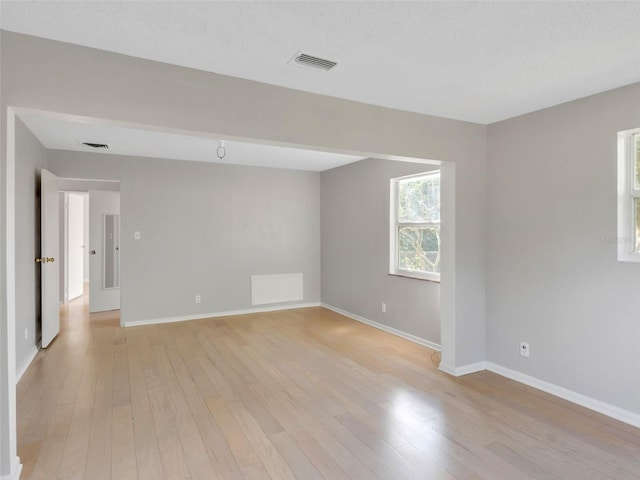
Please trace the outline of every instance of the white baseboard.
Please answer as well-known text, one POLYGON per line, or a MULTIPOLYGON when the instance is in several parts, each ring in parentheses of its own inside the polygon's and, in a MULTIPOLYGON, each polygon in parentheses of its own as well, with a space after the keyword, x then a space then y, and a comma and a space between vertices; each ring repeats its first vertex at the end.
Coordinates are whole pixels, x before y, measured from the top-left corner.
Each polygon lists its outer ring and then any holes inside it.
POLYGON ((22 465, 18 456, 15 456, 11 468, 10 473, 0 476, 0 480, 19 480, 22 469, 22 465))
POLYGON ((438 369, 444 372, 455 377, 471 374, 486 370, 486 362, 482 361, 458 367, 454 367, 448 364, 441 363, 438 369))
POLYGON ((640 427, 640 414, 607 403, 542 380, 491 362, 486 362, 486 369, 500 375, 548 393, 564 399, 620 421, 636 427, 640 427))
POLYGON ((439 370, 456 377, 487 370, 510 379, 553 395, 602 414, 636 427, 640 427, 640 414, 601 401, 528 375, 491 362, 479 362, 456 368, 448 364, 440 363, 439 370))
POLYGON ((313 303, 294 304, 255 308, 220 312, 208 313, 193 315, 143 320, 126 322, 123 327, 131 327, 179 322, 221 317, 242 315, 295 309, 315 307, 320 307, 320 302, 313 303))
POLYGON ((437 351, 441 351, 441 346, 438 344, 394 328, 368 319, 341 309, 337 307, 325 303, 321 303, 321 306, 325 308, 362 323, 403 338, 412 342, 429 348, 437 351))
POLYGON ((18 383, 37 354, 39 350, 38 346, 34 345, 32 349, 24 360, 19 366, 16 371, 16 384, 18 383))

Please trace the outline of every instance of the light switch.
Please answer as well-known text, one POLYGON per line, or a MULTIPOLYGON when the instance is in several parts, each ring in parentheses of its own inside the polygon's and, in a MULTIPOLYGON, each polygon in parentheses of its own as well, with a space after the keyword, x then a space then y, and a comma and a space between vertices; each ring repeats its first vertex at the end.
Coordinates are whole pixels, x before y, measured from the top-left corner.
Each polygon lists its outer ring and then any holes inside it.
POLYGON ((134 232, 134 239, 139 240, 140 240, 141 236, 140 232, 139 231, 135 231, 137 232, 134 232))

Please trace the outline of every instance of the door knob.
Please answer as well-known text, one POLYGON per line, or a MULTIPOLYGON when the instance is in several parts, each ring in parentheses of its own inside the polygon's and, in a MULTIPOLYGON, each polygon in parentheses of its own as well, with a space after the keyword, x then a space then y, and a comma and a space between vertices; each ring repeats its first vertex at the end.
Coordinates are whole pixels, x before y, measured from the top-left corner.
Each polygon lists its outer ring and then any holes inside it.
POLYGON ((36 258, 35 261, 37 263, 44 263, 46 262, 46 258, 36 258))
POLYGON ((96 250, 91 250, 90 253, 92 255, 96 255, 96 250))
POLYGON ((36 258, 35 261, 37 263, 51 263, 55 261, 55 258, 53 257, 44 257, 40 258, 36 258))

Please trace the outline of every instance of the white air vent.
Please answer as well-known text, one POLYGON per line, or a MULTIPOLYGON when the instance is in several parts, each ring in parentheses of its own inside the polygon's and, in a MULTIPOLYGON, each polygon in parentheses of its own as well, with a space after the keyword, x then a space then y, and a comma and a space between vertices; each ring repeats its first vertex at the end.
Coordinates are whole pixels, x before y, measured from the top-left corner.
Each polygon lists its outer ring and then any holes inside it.
POLYGON ((298 52, 295 56, 289 63, 297 65, 326 71, 330 70, 337 65, 337 62, 321 58, 301 52, 298 52))

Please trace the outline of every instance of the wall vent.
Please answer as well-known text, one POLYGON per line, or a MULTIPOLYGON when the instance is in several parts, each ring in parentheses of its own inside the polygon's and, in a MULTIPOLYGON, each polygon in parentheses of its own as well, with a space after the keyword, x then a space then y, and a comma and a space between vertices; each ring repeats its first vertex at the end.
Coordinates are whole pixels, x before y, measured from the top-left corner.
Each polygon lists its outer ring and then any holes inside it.
POLYGON ((99 149, 107 149, 110 147, 106 144, 99 143, 83 142, 82 142, 82 146, 83 145, 90 148, 99 149))
POLYGON ((299 51, 289 63, 297 65, 326 71, 330 70, 337 65, 337 62, 321 58, 308 54, 299 51))

